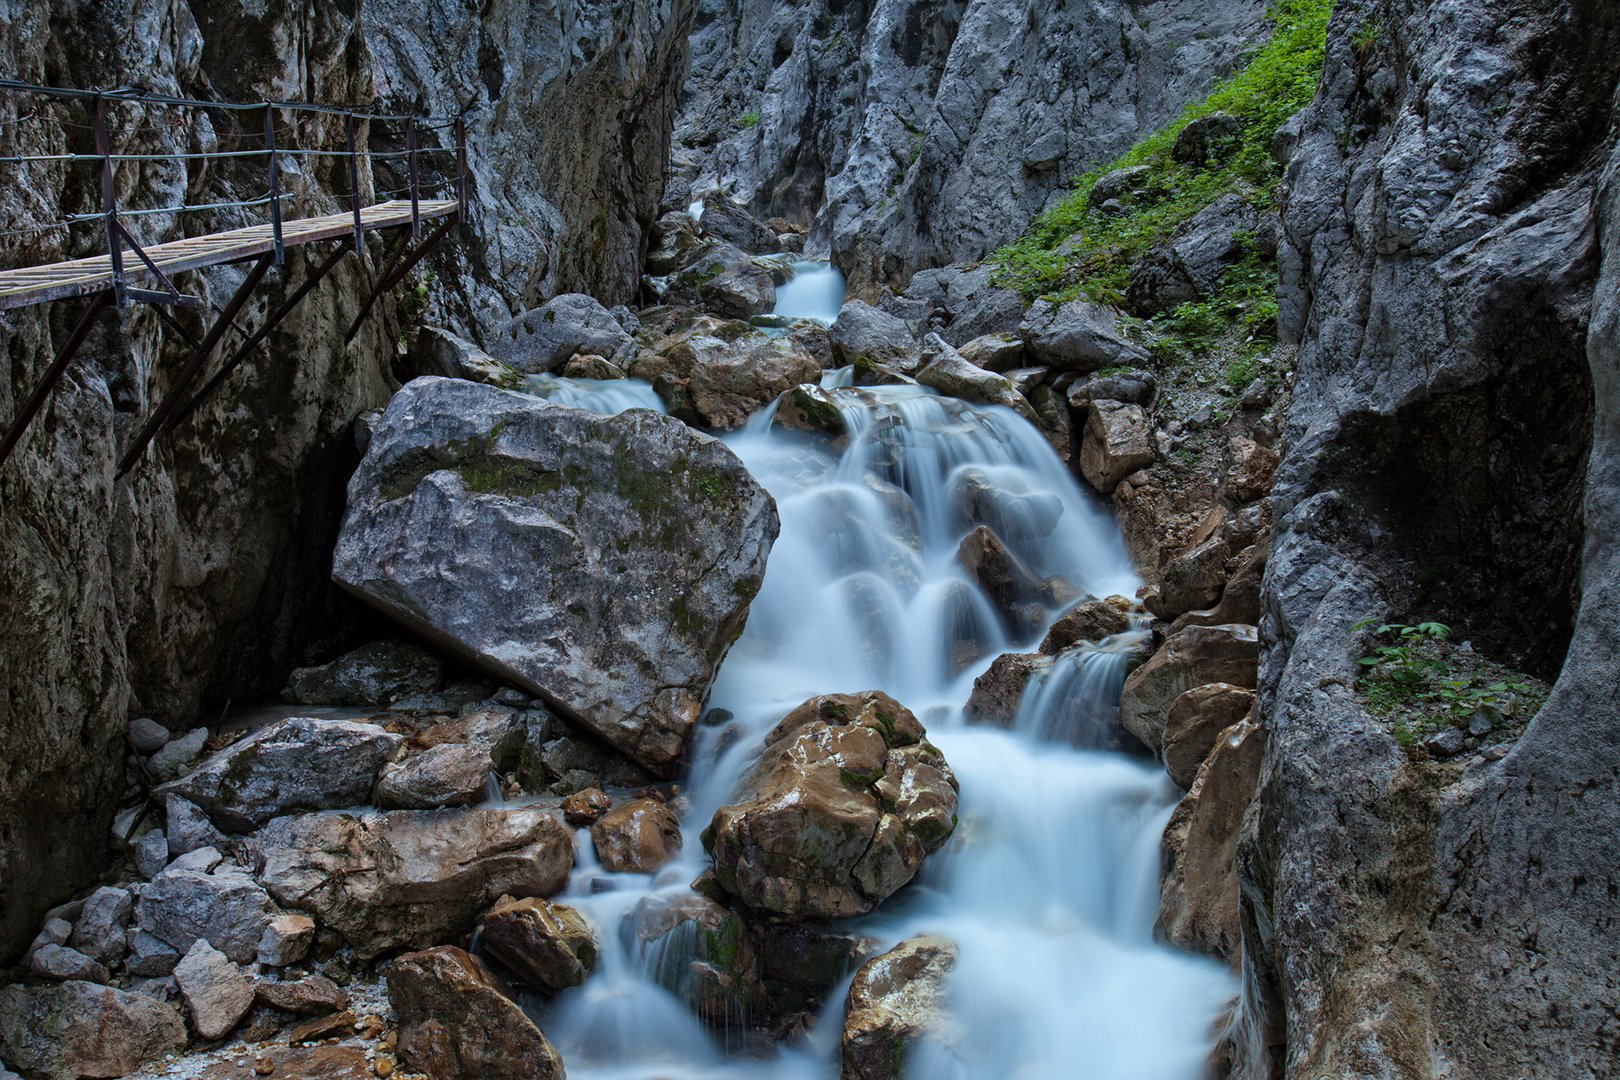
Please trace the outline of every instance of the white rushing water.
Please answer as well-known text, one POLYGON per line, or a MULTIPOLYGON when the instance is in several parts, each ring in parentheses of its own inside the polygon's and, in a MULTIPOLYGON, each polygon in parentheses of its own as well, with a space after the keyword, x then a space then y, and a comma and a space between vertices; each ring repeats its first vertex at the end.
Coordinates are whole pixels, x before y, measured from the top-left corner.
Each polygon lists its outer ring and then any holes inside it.
POLYGON ((567 378, 548 374, 536 374, 523 377, 523 391, 564 405, 610 415, 614 415, 632 408, 648 408, 663 414, 668 411, 649 383, 636 379, 612 379, 608 380, 567 378))
POLYGON ((801 261, 793 264, 791 278, 776 289, 776 303, 771 314, 789 318, 806 318, 828 325, 836 320, 845 297, 846 283, 844 275, 826 262, 801 261))
POLYGON ((653 877, 602 872, 585 829, 567 899, 595 924, 603 948, 597 970, 583 985, 533 1009, 576 1080, 725 1077, 834 1080, 844 989, 832 993, 809 1040, 774 1050, 756 1033, 710 1028, 650 977, 630 924, 638 901, 652 892, 682 893, 706 864, 697 834, 727 797, 763 733, 789 709, 814 694, 884 689, 918 714, 960 779, 960 825, 947 845, 926 860, 917 881, 850 926, 892 943, 925 930, 950 936, 960 949, 947 991, 955 1028, 946 1043, 916 1048, 907 1075, 923 1080, 1188 1080, 1200 1077, 1218 1013, 1236 987, 1222 966, 1158 946, 1150 933, 1158 896, 1159 837, 1178 793, 1160 767, 1089 749, 1118 698, 1126 656, 1119 642, 1063 658, 1029 687, 1014 731, 966 727, 960 713, 975 676, 1004 650, 1031 651, 1035 640, 1009 640, 988 600, 956 562, 956 545, 976 523, 988 524, 1039 577, 1058 575, 1096 596, 1133 592, 1136 584, 1115 525, 1079 488, 1038 431, 1005 408, 972 406, 911 388, 835 390, 853 434, 840 455, 770 426, 767 411, 727 441, 777 500, 782 527, 746 628, 719 672, 709 705, 731 712, 745 734, 726 750, 717 728, 700 728, 685 792, 692 802, 682 858, 653 877))

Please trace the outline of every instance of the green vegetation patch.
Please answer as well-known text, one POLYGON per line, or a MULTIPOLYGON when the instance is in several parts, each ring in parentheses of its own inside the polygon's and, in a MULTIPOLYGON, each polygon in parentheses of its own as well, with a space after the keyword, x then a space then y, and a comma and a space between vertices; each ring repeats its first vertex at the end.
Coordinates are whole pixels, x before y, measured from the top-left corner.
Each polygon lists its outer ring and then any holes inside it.
MULTIPOLYGON (((1332 0, 1274 0, 1269 13, 1274 32, 1240 71, 1218 83, 1206 99, 1189 105, 1175 121, 1141 140, 1121 157, 1096 167, 1077 179, 1072 193, 1041 215, 1023 236, 996 252, 999 284, 1020 290, 1029 300, 1044 295, 1061 301, 1079 297, 1122 305, 1130 267, 1148 249, 1165 241, 1180 224, 1224 195, 1235 192, 1258 210, 1269 210, 1283 167, 1271 156, 1271 139, 1281 124, 1311 101, 1319 79, 1332 0), (1236 138, 1203 163, 1184 163, 1171 156, 1178 136, 1191 121, 1216 112, 1234 115, 1242 125, 1236 138), (1119 197, 1124 212, 1105 213, 1087 206, 1094 184, 1106 173, 1131 166, 1145 169, 1119 197)), ((1247 257, 1230 271, 1216 296, 1183 305, 1149 323, 1149 336, 1158 354, 1176 354, 1208 347, 1235 323, 1245 324, 1259 351, 1276 338, 1276 260, 1251 248, 1247 257)))

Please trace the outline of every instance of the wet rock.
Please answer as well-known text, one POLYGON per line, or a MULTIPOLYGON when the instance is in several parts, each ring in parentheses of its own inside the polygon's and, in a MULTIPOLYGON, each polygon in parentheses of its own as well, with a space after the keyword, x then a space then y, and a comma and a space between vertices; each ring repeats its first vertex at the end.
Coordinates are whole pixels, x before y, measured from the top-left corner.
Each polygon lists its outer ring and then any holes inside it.
POLYGON ((308 953, 313 942, 316 928, 314 920, 303 914, 283 914, 272 918, 267 925, 258 943, 256 957, 258 963, 270 967, 283 967, 301 962, 308 953))
POLYGON ((694 369, 688 386, 693 406, 708 426, 722 430, 741 428, 749 416, 798 384, 818 380, 821 369, 816 359, 785 337, 768 338, 751 336, 694 369))
POLYGON ((106 966, 76 949, 56 944, 46 944, 34 951, 30 963, 32 973, 41 977, 56 980, 81 980, 97 983, 110 983, 111 978, 106 966))
POLYGON ((1030 308, 1018 331, 1034 361, 1060 370, 1087 373, 1106 367, 1123 366, 1132 367, 1147 366, 1151 359, 1146 350, 1129 342, 1118 331, 1114 311, 1100 305, 1078 300, 1056 305, 1046 300, 1038 300, 1030 308))
POLYGON ((995 607, 1009 636, 1016 641, 1023 641, 1034 635, 1045 620, 1043 585, 987 526, 979 525, 958 544, 957 559, 972 580, 976 581, 995 607))
POLYGON ((1276 451, 1243 436, 1233 436, 1229 443, 1227 468, 1222 480, 1222 494, 1236 504, 1259 498, 1270 491, 1280 458, 1276 451))
POLYGON ((1109 636, 1126 632, 1132 627, 1128 613, 1132 605, 1124 597, 1112 597, 1105 600, 1087 599, 1053 623, 1039 646, 1039 653, 1054 656, 1081 641, 1096 643, 1109 636))
POLYGON ((958 346, 958 352, 966 362, 991 372, 1007 372, 1019 366, 1025 359, 1025 344, 1016 332, 1000 332, 976 337, 958 346))
POLYGON ((1259 645, 1255 627, 1231 624, 1206 627, 1191 626, 1168 638, 1162 647, 1143 665, 1127 677, 1121 698, 1121 719, 1122 725, 1155 753, 1161 752, 1168 710, 1186 690, 1218 681, 1250 689, 1256 686, 1259 645))
MULTIPOLYGON (((515 389, 520 385, 522 376, 516 369, 495 359, 475 344, 441 327, 423 326, 418 330, 405 363, 406 377, 435 376, 457 378, 515 389)), ((304 704, 316 704, 311 701, 299 701, 304 704)))
POLYGON ((150 718, 142 717, 131 720, 128 738, 131 746, 138 754, 150 755, 159 749, 170 740, 171 734, 168 729, 150 718))
MULTIPOLYGON (((1051 369, 1046 367, 1009 368, 1003 374, 1018 392, 1025 395, 1027 400, 1029 393, 1041 386, 1051 373, 1051 369)), ((1039 409, 1031 399, 1031 405, 1039 409)), ((1046 417, 1042 416, 1043 424, 1046 417)))
POLYGON ((1191 788, 1201 765, 1215 745, 1220 733, 1248 717, 1255 703, 1254 691, 1226 683, 1212 683, 1186 691, 1175 700, 1168 711, 1163 740, 1163 755, 1167 770, 1173 781, 1184 790, 1191 788))
POLYGON ((987 670, 975 678, 973 690, 964 706, 964 719, 971 724, 987 724, 1006 729, 1011 728, 1018 711, 1024 689, 1031 675, 1050 667, 1050 657, 1037 653, 1023 654, 1005 653, 996 657, 987 670))
POLYGON ((956 944, 940 936, 925 934, 907 940, 861 965, 847 994, 841 1048, 841 1080, 900 1080, 905 1055, 919 1039, 948 1039, 952 1024, 946 1008, 945 980, 956 962, 956 944))
POLYGON ((206 940, 198 939, 175 967, 173 974, 199 1035, 205 1039, 218 1039, 229 1033, 246 1014, 253 1003, 255 992, 253 979, 222 953, 212 948, 206 940))
POLYGON ((370 451, 350 483, 350 505, 334 560, 334 577, 348 589, 562 711, 648 770, 663 775, 675 767, 719 661, 740 630, 778 528, 774 504, 728 448, 675 420, 638 410, 610 418, 466 382, 419 378, 393 397, 370 451))
POLYGON ((80 1077, 118 1077, 136 1071, 146 1064, 183 1051, 187 1041, 185 1024, 174 1007, 144 994, 130 993, 81 981, 70 981, 55 986, 31 988, 15 985, 0 987, 0 1058, 31 1075, 38 1074, 54 1080, 75 1080, 80 1077))
POLYGON ((376 725, 344 720, 291 718, 260 730, 214 755, 190 775, 157 791, 161 796, 178 795, 203 809, 217 826, 230 832, 243 833, 285 813, 362 805, 369 801, 381 767, 399 752, 404 739, 376 725))
POLYGON ((142 877, 150 879, 160 873, 169 862, 169 841, 164 831, 155 829, 145 834, 136 842, 134 859, 136 868, 142 877))
POLYGON ((1209 113, 1188 122, 1178 134, 1172 148, 1172 157, 1179 163, 1202 166, 1212 158, 1220 158, 1234 146, 1242 130, 1242 121, 1232 114, 1217 111, 1209 113))
POLYGON ((956 825, 957 785, 941 753, 926 741, 924 728, 906 708, 883 693, 873 691, 858 695, 828 695, 811 699, 789 713, 765 739, 760 760, 739 785, 731 803, 718 809, 704 835, 720 886, 748 904, 788 918, 845 916, 869 911, 912 878, 925 856, 945 841, 956 825))
POLYGON ((815 382, 807 382, 784 392, 777 400, 773 424, 790 429, 814 432, 836 438, 846 434, 846 423, 832 395, 815 382))
POLYGON ((162 783, 183 775, 202 754, 208 735, 207 728, 197 728, 183 736, 173 739, 149 758, 146 767, 147 773, 155 783, 162 783))
MULTIPOLYGON (((1061 461, 1068 466, 1074 453, 1074 430, 1069 408, 1061 395, 1044 383, 1038 383, 1022 391, 1037 415, 1039 426, 1061 461)), ((1031 369, 1045 373, 1048 369, 1031 369)), ((1016 387, 1019 380, 1013 378, 1016 387)))
POLYGON ((627 374, 623 369, 604 358, 593 354, 572 356, 560 369, 560 375, 566 378, 600 380, 614 380, 626 378, 627 374))
POLYGON ((682 844, 679 822, 663 802, 643 797, 621 805, 611 810, 592 826, 591 835, 599 859, 605 869, 615 872, 651 873, 679 854, 682 844))
POLYGON ((1210 626, 1232 623, 1258 625, 1262 613, 1261 600, 1261 587, 1267 561, 1270 540, 1269 533, 1237 556, 1238 567, 1224 586, 1219 603, 1212 609, 1189 611, 1177 618, 1171 628, 1172 635, 1190 625, 1210 626))
POLYGON ((774 308, 776 300, 775 281, 772 272, 733 244, 711 243, 704 247, 696 258, 672 277, 664 301, 676 304, 692 304, 724 316, 740 319, 767 313, 774 308))
POLYGON ((958 471, 950 495, 968 526, 985 525, 997 535, 1015 543, 1046 537, 1055 529, 1064 512, 1061 500, 1049 493, 1015 494, 1000 486, 990 474, 977 467, 968 467, 958 471))
POLYGON ((398 1059, 405 1068, 435 1077, 478 1077, 482 1080, 562 1080, 564 1066, 560 1055, 517 1005, 502 995, 482 965, 462 950, 447 946, 401 956, 386 968, 389 1000, 399 1021, 398 1059))
POLYGON ((908 376, 916 372, 921 363, 921 349, 910 328, 904 321, 861 300, 848 300, 841 308, 838 318, 829 329, 829 336, 835 362, 838 366, 866 364, 877 365, 908 376))
POLYGON ((428 749, 446 744, 467 744, 483 750, 488 756, 495 769, 505 772, 515 765, 525 740, 526 724, 521 714, 512 707, 482 707, 454 719, 433 724, 418 735, 415 742, 428 749))
POLYGON ((225 836, 213 825, 201 808, 178 795, 170 794, 165 799, 166 832, 170 858, 206 847, 223 848, 227 843, 225 836))
POLYGON ((797 923, 762 927, 759 931, 758 948, 761 958, 761 975, 768 980, 777 980, 806 997, 819 998, 832 990, 853 971, 876 953, 881 946, 877 938, 844 930, 831 923, 797 923))
POLYGON ((571 907, 536 898, 501 903, 485 913, 479 938, 487 955, 540 989, 552 994, 582 983, 595 967, 598 955, 598 945, 590 925, 578 911, 571 907))
POLYGON ((1229 267, 1241 260, 1246 251, 1242 237, 1253 234, 1261 215, 1238 194, 1226 194, 1182 223, 1164 243, 1146 251, 1131 268, 1126 293, 1132 311, 1143 319, 1170 310, 1183 303, 1205 298, 1217 292, 1229 267))
POLYGON ((1129 195, 1138 184, 1152 171, 1146 164, 1115 169, 1105 173, 1094 182, 1088 194, 1088 207, 1094 211, 1107 201, 1119 199, 1129 195))
POLYGON ((209 874, 190 870, 169 868, 144 887, 136 907, 136 925, 185 954, 201 938, 239 964, 255 960, 258 942, 275 911, 265 890, 243 875, 232 873, 209 874))
POLYGON ((260 880, 281 905, 311 913, 321 925, 339 932, 365 960, 393 948, 415 947, 465 931, 499 896, 543 896, 555 893, 566 880, 574 858, 572 838, 558 819, 539 810, 516 808, 307 814, 277 819, 247 840, 248 850, 261 862, 260 880))
POLYGON ((181 952, 145 930, 133 929, 127 932, 129 951, 125 961, 127 971, 132 975, 149 978, 160 978, 170 975, 180 958, 181 952))
POLYGON ((325 975, 314 974, 295 980, 284 981, 258 980, 255 989, 256 1001, 284 1012, 307 1016, 325 1015, 347 1009, 350 1003, 349 994, 325 975))
POLYGON ((743 207, 723 196, 716 194, 705 199, 700 226, 702 234, 735 246, 750 254, 772 254, 780 251, 781 247, 776 233, 754 217, 743 207))
POLYGON ((594 354, 616 362, 627 360, 634 352, 637 344, 606 308, 592 297, 578 293, 568 293, 554 297, 539 307, 525 312, 499 328, 494 334, 489 351, 494 358, 525 374, 553 372, 576 354, 594 354))
POLYGON ((126 931, 133 913, 134 900, 128 890, 102 886, 88 897, 74 928, 71 945, 84 954, 105 965, 112 965, 122 960, 127 950, 126 931))
POLYGON ((432 747, 411 758, 402 766, 385 766, 376 786, 375 802, 385 809, 427 809, 466 805, 483 799, 493 766, 488 751, 478 746, 456 743, 447 743, 432 747))
POLYGON ((1125 371, 1094 375, 1074 382, 1068 390, 1067 399, 1072 409, 1083 410, 1093 401, 1116 401, 1148 408, 1152 405, 1158 390, 1156 377, 1148 370, 1130 369, 1125 371))
POLYGON ((650 894, 637 903, 634 925, 639 949, 649 975, 710 1023, 729 1026, 744 1023, 765 997, 759 976, 759 961, 748 928, 740 916, 712 900, 695 893, 675 891, 650 894))
POLYGON ((565 819, 568 824, 576 826, 585 826, 593 824, 612 808, 612 798, 599 788, 590 787, 574 792, 563 799, 562 807, 565 819))
POLYGON ((976 367, 965 360, 937 334, 931 334, 924 340, 920 356, 923 365, 915 372, 916 381, 950 396, 969 401, 1003 405, 1012 408, 1032 423, 1039 424, 1039 418, 1024 396, 1017 391, 1006 377, 976 367))
POLYGON ((444 668, 439 658, 423 649, 401 642, 388 640, 369 643, 323 666, 294 669, 281 695, 294 704, 341 706, 388 704, 411 694, 429 693, 438 688, 444 668))
POLYGON ((1266 730, 1247 720, 1221 731, 1210 754, 1166 826, 1162 846, 1161 900, 1155 923, 1155 936, 1188 950, 1214 956, 1236 964, 1241 940, 1239 875, 1235 857, 1245 818, 1255 793, 1266 740, 1266 730))
POLYGON ((704 242, 698 233, 698 225, 684 211, 672 211, 660 217, 652 232, 652 247, 649 251, 645 265, 648 274, 660 277, 674 273, 689 264, 703 247, 704 242))
POLYGON ((1158 457, 1153 441, 1151 425, 1140 406, 1105 400, 1092 402, 1088 411, 1081 449, 1081 471, 1086 480, 1101 493, 1110 495, 1125 477, 1156 462, 1158 457))

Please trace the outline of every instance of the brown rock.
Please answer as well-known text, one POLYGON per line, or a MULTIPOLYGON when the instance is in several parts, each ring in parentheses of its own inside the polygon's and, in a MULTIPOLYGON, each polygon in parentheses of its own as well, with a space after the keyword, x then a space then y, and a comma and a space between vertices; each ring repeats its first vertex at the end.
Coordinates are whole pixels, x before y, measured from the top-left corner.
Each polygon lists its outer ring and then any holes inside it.
POLYGON ((762 335, 750 335, 731 348, 693 369, 689 386, 695 408, 705 422, 712 427, 724 430, 742 426, 750 415, 797 385, 816 381, 820 376, 820 366, 814 358, 786 337, 767 338, 762 335))
POLYGON ((662 803, 654 799, 642 798, 618 806, 601 817, 590 831, 599 859, 606 870, 617 872, 652 873, 678 854, 683 844, 679 824, 673 813, 662 803))
POLYGON ((1081 474, 1099 492, 1110 495, 1125 477, 1157 461, 1151 426, 1140 406, 1105 400, 1091 402, 1081 444, 1081 474))
POLYGON ((809 700, 785 717, 767 737, 760 760, 738 786, 735 803, 719 808, 704 834, 719 885, 748 904, 790 918, 843 916, 867 912, 911 879, 925 856, 945 841, 956 825, 957 784, 940 752, 926 741, 923 727, 910 712, 887 695, 874 691, 859 695, 827 695, 809 700))
POLYGON ((522 749, 526 730, 520 714, 514 709, 503 707, 486 707, 458 718, 439 722, 424 730, 413 742, 425 748, 432 748, 440 745, 463 743, 481 747, 486 750, 495 769, 504 773, 513 767, 522 749))
POLYGON ((289 1043, 293 1045, 317 1041, 324 1038, 336 1036, 341 1037, 350 1034, 357 1019, 352 1011, 345 1010, 340 1012, 304 1021, 288 1029, 287 1034, 289 1043))
POLYGON ((559 372, 563 377, 577 379, 610 380, 626 378, 625 372, 606 358, 593 354, 576 354, 565 363, 559 372))
POLYGON ((989 371, 1000 373, 1020 366, 1026 357, 1024 342, 1016 333, 991 333, 973 339, 958 347, 959 354, 969 363, 989 371))
POLYGON ((979 525, 960 542, 957 553, 958 560, 995 606, 1009 635, 1020 641, 1030 638, 1045 619, 1046 612, 1042 603, 1045 593, 1041 582, 1003 543, 1000 538, 985 525, 979 525))
POLYGON ((635 930, 641 954, 650 976, 710 1023, 736 1025, 744 1022, 764 998, 757 954, 745 922, 729 909, 697 893, 656 893, 643 898, 636 907, 635 930))
POLYGON ((1255 695, 1252 691, 1226 683, 1217 682, 1191 689, 1180 695, 1169 708, 1164 734, 1163 754, 1167 770, 1173 781, 1182 789, 1190 789, 1202 764, 1222 731, 1246 718, 1254 705, 1255 695))
POLYGON ((375 802, 384 809, 411 809, 422 810, 465 805, 482 800, 494 765, 484 747, 462 743, 444 743, 432 747, 413 757, 402 766, 385 766, 376 787, 375 802))
POLYGON ((1128 613, 1135 604, 1125 598, 1116 596, 1104 600, 1088 599, 1053 623, 1039 647, 1040 653, 1052 656, 1082 641, 1096 643, 1109 636, 1130 631, 1131 625, 1128 613))
POLYGON ((1025 685, 1032 674, 1050 667, 1051 658, 1043 653, 1022 654, 1006 653, 997 657, 986 671, 975 678, 973 691, 964 707, 964 719, 971 724, 987 724, 1006 729, 1011 728, 1017 713, 1025 685))
POLYGON ((386 970, 389 999, 399 1020, 398 1060, 406 1069, 436 1077, 477 1077, 481 1080, 562 1080, 564 1067, 560 1055, 522 1010, 499 992, 489 974, 477 960, 460 949, 446 946, 400 956, 386 970))
POLYGON ((759 929, 758 943, 763 977, 780 981, 808 997, 818 998, 829 992, 854 970, 877 953, 881 946, 877 938, 844 930, 831 923, 772 924, 759 929))
POLYGON ((272 1076, 279 1080, 371 1080, 372 1070, 362 1049, 354 1046, 331 1045, 281 1047, 268 1049, 256 1058, 252 1066, 244 1065, 238 1056, 213 1063, 197 1074, 199 1080, 246 1080, 254 1076, 272 1076), (268 1071, 261 1071, 260 1061, 268 1063, 268 1071))
POLYGON ((262 862, 259 878, 279 904, 312 913, 323 926, 343 934, 359 957, 366 960, 390 949, 430 943, 471 928, 478 916, 504 894, 519 897, 551 895, 562 887, 574 862, 573 838, 567 828, 551 814, 525 807, 428 811, 329 812, 281 817, 248 840, 249 851, 262 862))
POLYGON ((947 939, 925 934, 905 941, 861 965, 847 995, 842 1040, 841 1080, 899 1080, 905 1055, 918 1038, 947 1038, 952 1025, 945 1009, 944 980, 956 963, 956 945, 947 939))
POLYGON ((1261 497, 1270 491, 1280 457, 1276 451, 1243 436, 1232 436, 1228 448, 1228 464, 1222 480, 1222 494, 1234 504, 1241 504, 1261 497))
POLYGON ((232 1030, 253 1004, 255 992, 253 979, 222 953, 212 948, 205 939, 198 939, 175 967, 173 977, 190 1012, 197 1032, 204 1039, 219 1039, 232 1030))
POLYGON ((349 1004, 349 996, 344 990, 324 975, 314 974, 295 981, 278 982, 260 979, 254 992, 259 1002, 280 1010, 306 1016, 322 1015, 346 1009, 349 1004))
POLYGON ((1220 681, 1252 689, 1256 684, 1259 648, 1255 626, 1229 624, 1207 627, 1190 626, 1167 639, 1161 649, 1126 679, 1121 700, 1121 724, 1154 752, 1161 752, 1168 709, 1182 693, 1195 687, 1220 681))
POLYGON ((1177 618, 1171 628, 1172 635, 1190 625, 1210 626, 1231 623, 1257 625, 1261 615, 1261 588, 1269 550, 1269 533, 1265 533, 1237 557, 1238 566, 1226 584, 1219 602, 1214 608, 1200 611, 1188 611, 1177 618))
POLYGON ((19 1070, 63 1080, 79 1077, 117 1077, 133 1072, 145 1064, 182 1051, 187 1043, 186 1026, 174 1007, 146 994, 130 993, 81 981, 70 981, 55 985, 30 988, 15 984, 0 987, 0 1058, 19 1070))
POLYGON ((285 914, 271 918, 260 939, 257 951, 257 959, 260 964, 273 967, 279 967, 297 963, 305 958, 314 939, 315 923, 310 917, 300 914, 285 914))
POLYGON ((1162 847, 1161 901, 1155 924, 1156 935, 1181 947, 1238 963, 1240 938, 1240 885, 1234 857, 1246 814, 1255 795, 1266 739, 1266 730, 1246 720, 1222 731, 1192 786, 1167 822, 1162 847))
POLYGON ((576 826, 590 825, 596 822, 612 808, 612 799, 598 787, 588 787, 568 795, 562 802, 564 817, 568 824, 576 826))
POLYGON ((594 968, 598 953, 598 945, 590 925, 578 911, 571 907, 536 898, 500 903, 485 914, 480 938, 488 955, 535 986, 554 994, 568 987, 579 985, 594 968))
POLYGON ((1154 615, 1169 622, 1187 611, 1211 607, 1220 597, 1226 584, 1226 563, 1229 551, 1223 537, 1216 535, 1203 540, 1189 551, 1171 560, 1160 571, 1158 596, 1147 605, 1154 615))

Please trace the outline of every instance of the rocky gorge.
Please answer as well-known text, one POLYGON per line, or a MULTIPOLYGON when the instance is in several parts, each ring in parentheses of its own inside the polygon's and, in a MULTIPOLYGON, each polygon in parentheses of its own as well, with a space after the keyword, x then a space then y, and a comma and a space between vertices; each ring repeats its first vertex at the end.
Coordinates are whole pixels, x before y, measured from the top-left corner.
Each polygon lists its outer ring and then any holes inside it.
MULTIPOLYGON (((145 307, 111 312, 0 479, 0 734, 0 1076, 854 1077, 1061 1076, 1454 1077, 1613 1075, 1616 672, 1612 550, 1620 17, 1600 0, 1181 2, 874 4, 411 5, 21 7, 5 26, 15 70, 47 83, 137 81, 215 97, 321 94, 474 117, 473 213, 365 335, 342 341, 382 252, 348 263, 242 376, 122 478, 117 452, 179 365, 183 340, 145 307), (97 29, 152 26, 155 53, 97 29)), ((70 324, 42 307, 0 314, 11 369, 0 410, 14 408, 70 324)), ((94 205, 89 189, 54 174, 7 187, 0 225, 94 205)), ((141 171, 125 198, 246 190, 244 176, 141 171)), ((51 128, 18 108, 0 117, 6 153, 71 145, 72 118, 51 128)), ((7 266, 85 250, 73 232, 0 238, 7 266)), ((207 132, 121 132, 159 154, 207 132)), ((299 177, 309 207, 333 203, 332 176, 299 177)), ((229 294, 235 269, 191 274, 206 295, 229 294)))

